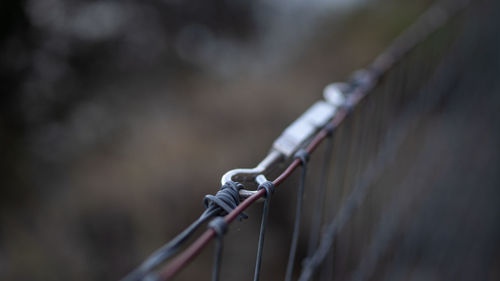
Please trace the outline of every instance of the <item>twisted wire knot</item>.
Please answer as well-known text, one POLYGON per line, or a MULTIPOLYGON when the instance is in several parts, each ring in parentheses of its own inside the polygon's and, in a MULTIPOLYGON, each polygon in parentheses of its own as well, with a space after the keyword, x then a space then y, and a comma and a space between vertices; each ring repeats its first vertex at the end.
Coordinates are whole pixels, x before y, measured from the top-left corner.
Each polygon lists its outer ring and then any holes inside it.
POLYGON ((336 128, 336 126, 332 123, 331 122, 327 124, 324 128, 327 133, 327 137, 331 137, 333 134, 336 128))
MULTIPOLYGON (((242 184, 231 181, 229 181, 222 186, 215 196, 213 195, 205 195, 203 202, 206 208, 220 208, 222 211, 217 215, 221 216, 225 216, 238 206, 240 202, 239 197, 239 190, 243 188, 242 184)), ((241 219, 246 219, 248 216, 242 212, 239 217, 241 219)))
POLYGON ((296 158, 294 159, 300 159, 302 163, 303 166, 308 163, 310 156, 308 152, 304 149, 301 149, 297 151, 294 157, 296 158))
POLYGON ((270 181, 265 181, 258 186, 257 190, 264 189, 266 190, 266 197, 271 196, 274 192, 275 187, 273 183, 270 181))
POLYGON ((218 236, 220 236, 224 235, 227 231, 228 225, 226 221, 221 217, 217 217, 211 221, 208 225, 208 228, 212 228, 218 236))

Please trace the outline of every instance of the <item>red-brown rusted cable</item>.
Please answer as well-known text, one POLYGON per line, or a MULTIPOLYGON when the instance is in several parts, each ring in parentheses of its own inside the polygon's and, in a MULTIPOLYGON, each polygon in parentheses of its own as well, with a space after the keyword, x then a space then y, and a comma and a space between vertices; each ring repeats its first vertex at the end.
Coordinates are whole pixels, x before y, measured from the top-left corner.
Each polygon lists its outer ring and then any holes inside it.
MULTIPOLYGON (((210 228, 205 231, 199 238, 181 253, 168 264, 166 266, 159 276, 159 280, 169 280, 181 270, 193 259, 198 255, 201 251, 215 236, 215 231, 210 228)), ((232 211, 223 218, 229 224, 235 220, 240 214, 257 200, 265 195, 266 193, 265 189, 261 189, 242 202, 232 211)), ((284 180, 290 176, 293 172, 301 163, 300 159, 295 159, 273 182, 275 187, 281 184, 284 180)), ((306 148, 307 153, 312 153, 328 135, 329 131, 325 128, 318 132, 306 148)), ((339 125, 346 116, 348 112, 346 109, 340 109, 330 123, 334 128, 339 125)))

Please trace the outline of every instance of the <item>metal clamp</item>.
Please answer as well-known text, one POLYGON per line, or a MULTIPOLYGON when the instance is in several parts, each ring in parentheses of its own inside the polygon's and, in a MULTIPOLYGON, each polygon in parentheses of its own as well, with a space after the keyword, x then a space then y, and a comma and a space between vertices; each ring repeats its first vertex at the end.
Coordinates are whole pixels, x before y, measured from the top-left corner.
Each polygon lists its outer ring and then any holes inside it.
MULTIPOLYGON (((283 164, 290 160, 298 149, 305 147, 315 134, 329 122, 334 116, 338 108, 344 104, 345 100, 343 92, 346 85, 343 83, 335 83, 327 86, 324 91, 324 97, 326 101, 318 101, 307 110, 297 119, 285 129, 281 135, 274 141, 271 151, 255 168, 245 169, 234 169, 229 171, 222 176, 221 181, 222 186, 229 181, 233 181, 241 183, 244 185, 249 183, 258 185, 267 180, 266 177, 281 164, 283 164)), ((243 189, 240 192, 240 197, 246 198, 257 192, 243 189)))

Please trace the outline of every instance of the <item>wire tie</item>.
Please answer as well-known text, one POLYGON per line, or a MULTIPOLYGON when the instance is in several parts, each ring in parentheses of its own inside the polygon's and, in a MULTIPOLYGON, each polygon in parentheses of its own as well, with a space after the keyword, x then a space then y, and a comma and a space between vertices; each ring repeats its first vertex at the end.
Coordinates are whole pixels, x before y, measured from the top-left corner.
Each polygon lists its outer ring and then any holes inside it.
POLYGON ((294 157, 296 159, 300 159, 300 160, 302 163, 302 165, 306 165, 308 162, 310 158, 310 156, 308 152, 304 149, 301 149, 297 151, 294 157))

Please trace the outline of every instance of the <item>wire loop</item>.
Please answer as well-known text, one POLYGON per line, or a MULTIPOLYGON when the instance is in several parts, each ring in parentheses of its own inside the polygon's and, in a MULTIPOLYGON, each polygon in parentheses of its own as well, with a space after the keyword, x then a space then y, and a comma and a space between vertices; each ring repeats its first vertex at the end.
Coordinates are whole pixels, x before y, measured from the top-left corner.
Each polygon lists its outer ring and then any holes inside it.
POLYGON ((224 217, 215 217, 208 225, 208 227, 214 229, 214 230, 218 236, 222 236, 223 235, 227 232, 228 226, 227 222, 222 218, 224 217))
POLYGON ((330 122, 331 123, 329 123, 324 127, 324 131, 325 130, 327 134, 325 135, 328 137, 332 137, 333 134, 336 128, 335 124, 334 124, 330 122))
MULTIPOLYGON (((244 188, 242 184, 231 181, 229 181, 221 187, 221 188, 215 195, 205 195, 203 202, 207 209, 211 208, 218 207, 223 211, 218 214, 221 216, 225 216, 233 210, 238 206, 240 202, 239 195, 239 190, 244 188)), ((248 218, 247 214, 241 213, 239 217, 241 219, 239 220, 248 218)))
POLYGON ((310 158, 310 155, 308 151, 304 149, 299 149, 295 154, 295 159, 300 159, 301 163, 303 166, 307 164, 310 158))
POLYGON ((266 198, 274 193, 275 188, 274 184, 270 181, 265 181, 258 186, 257 190, 264 189, 266 190, 266 198))

